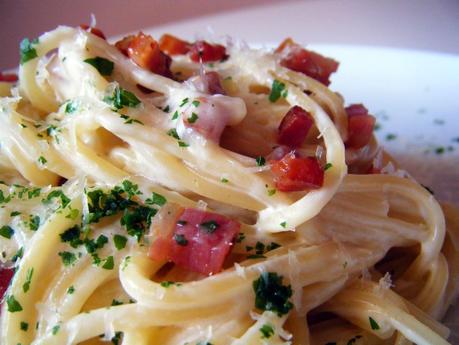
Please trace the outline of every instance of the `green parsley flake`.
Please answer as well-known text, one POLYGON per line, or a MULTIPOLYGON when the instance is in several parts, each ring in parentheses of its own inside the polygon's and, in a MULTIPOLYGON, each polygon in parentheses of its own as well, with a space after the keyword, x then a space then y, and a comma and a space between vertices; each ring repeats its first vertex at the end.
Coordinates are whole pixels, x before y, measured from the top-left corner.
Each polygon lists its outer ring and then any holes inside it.
POLYGON ((211 234, 213 233, 218 229, 219 225, 215 220, 209 220, 211 221, 204 222, 199 225, 200 228, 204 231, 209 234, 211 234))
POLYGON ((80 226, 76 225, 71 228, 68 229, 59 235, 61 239, 62 242, 67 242, 72 246, 70 247, 76 248, 84 242, 80 239, 81 231, 80 226))
POLYGON ((277 80, 274 80, 272 84, 271 92, 269 96, 269 101, 273 103, 277 101, 280 97, 286 98, 287 96, 287 91, 285 88, 285 84, 277 80))
POLYGON ((34 45, 38 43, 38 39, 36 39, 31 41, 30 42, 28 38, 24 38, 20 43, 20 64, 22 65, 38 56, 35 47, 34 49, 34 45))
POLYGON ((40 221, 41 221, 39 216, 33 216, 31 215, 29 219, 29 229, 32 231, 37 231, 40 225, 40 221))
POLYGON ((196 122, 199 118, 197 114, 193 112, 192 112, 191 116, 188 118, 187 119, 188 123, 192 124, 196 122))
POLYGON ((167 113, 169 113, 170 109, 170 106, 168 105, 166 105, 162 110, 167 113))
POLYGON ((96 56, 98 57, 85 59, 84 62, 89 64, 96 68, 101 75, 106 76, 110 76, 112 73, 114 67, 114 63, 113 62, 102 57, 96 56))
POLYGON ((262 338, 264 339, 268 339, 269 338, 273 335, 274 335, 274 328, 269 324, 264 324, 260 329, 260 333, 262 334, 262 338))
POLYGON ((178 141, 179 148, 180 147, 188 147, 189 145, 183 141, 179 140, 181 141, 178 141))
POLYGON ((326 165, 324 167, 324 171, 325 171, 333 167, 333 164, 331 163, 326 163, 326 165))
POLYGON ((130 107, 137 107, 141 102, 133 93, 122 88, 118 86, 114 90, 112 94, 104 97, 103 101, 111 105, 116 109, 121 109, 125 106, 130 107))
POLYGON ((113 299, 111 303, 111 306, 116 306, 125 304, 121 301, 119 301, 115 299, 113 299))
POLYGON ((73 294, 75 291, 75 289, 73 285, 71 286, 67 289, 67 294, 73 294))
POLYGON ((386 140, 388 141, 395 140, 397 137, 397 135, 391 133, 386 135, 386 140))
POLYGON ((179 114, 177 110, 173 113, 172 120, 176 120, 178 118, 179 114))
POLYGON ((77 209, 71 209, 68 215, 66 215, 66 218, 74 220, 79 216, 79 210, 77 209))
POLYGON ((255 307, 261 310, 276 312, 279 317, 287 313, 292 309, 293 305, 289 300, 292 295, 292 290, 290 285, 286 286, 282 285, 283 277, 274 272, 263 272, 258 279, 253 282, 253 289, 255 293, 255 307))
POLYGON ((121 270, 124 271, 127 267, 131 260, 131 256, 126 256, 123 260, 121 267, 121 270))
POLYGON ((181 107, 182 107, 189 102, 189 98, 184 98, 181 103, 180 106, 181 107))
POLYGON ((114 243, 117 250, 120 250, 125 248, 127 242, 127 238, 126 237, 121 235, 115 234, 113 238, 114 243))
POLYGON ((380 327, 376 321, 371 317, 369 317, 369 320, 371 327, 372 330, 379 330, 380 328, 380 327))
POLYGON ((24 249, 22 246, 14 255, 11 260, 13 261, 11 262, 16 262, 17 260, 22 258, 23 257, 24 249))
POLYGON ((178 140, 180 140, 180 138, 175 128, 170 129, 167 133, 167 135, 168 135, 178 140))
POLYGON ((10 213, 10 217, 14 217, 19 215, 22 213, 18 211, 14 211, 10 213))
POLYGON ((183 234, 175 234, 174 237, 174 239, 178 245, 182 246, 186 246, 188 243, 188 241, 183 234))
POLYGON ((26 279, 22 287, 23 288, 23 292, 26 293, 29 291, 34 271, 34 268, 29 268, 27 272, 26 279))
POLYGON ((106 258, 105 262, 102 266, 102 268, 108 270, 112 270, 114 267, 114 260, 113 256, 110 256, 106 258))
POLYGON ((10 295, 6 298, 7 306, 7 310, 12 313, 15 312, 19 312, 23 310, 23 309, 20 303, 15 299, 14 295, 10 295))
POLYGON ((38 162, 42 165, 46 164, 47 162, 47 160, 42 156, 41 155, 38 159, 38 162))
POLYGON ((284 221, 281 223, 279 224, 284 228, 286 228, 287 224, 287 223, 288 222, 284 221))
POLYGON ((160 284, 162 287, 167 288, 174 285, 178 286, 182 286, 180 285, 182 284, 171 281, 162 281, 160 284))
POLYGON ((268 192, 268 196, 272 196, 276 193, 276 189, 268 189, 267 194, 268 192))
POLYGON ((194 100, 192 103, 193 106, 198 107, 199 107, 200 103, 200 101, 198 100, 194 100))
POLYGON ((260 156, 256 157, 256 162, 257 166, 264 166, 266 164, 266 160, 263 156, 260 156))
POLYGON ((63 252, 59 252, 58 254, 61 258, 64 265, 65 266, 67 267, 73 265, 77 259, 76 255, 75 254, 70 252, 65 251, 63 252))
POLYGON ((8 239, 12 239, 11 238, 14 234, 14 230, 9 226, 7 225, 5 225, 0 228, 0 236, 4 237, 8 239))
POLYGON ((115 332, 115 337, 114 335, 111 339, 112 344, 115 345, 119 345, 120 343, 121 337, 123 334, 123 332, 115 332))
POLYGON ((59 331, 60 329, 60 325, 55 325, 52 329, 52 335, 56 335, 59 331))
POLYGON ((237 239, 236 238, 236 243, 241 243, 246 237, 247 236, 243 233, 239 233, 237 239))
POLYGON ((48 194, 46 198, 42 200, 43 203, 48 204, 55 198, 60 198, 61 203, 63 208, 64 208, 69 204, 71 200, 66 196, 62 190, 53 190, 52 192, 48 194))
POLYGON ((435 153, 439 155, 443 154, 445 152, 445 148, 443 147, 438 147, 435 149, 435 153))
POLYGON ((163 196, 160 194, 153 192, 152 191, 152 196, 149 198, 145 200, 145 203, 149 205, 154 205, 163 206, 167 201, 167 199, 163 196))
POLYGON ((39 196, 41 192, 41 188, 33 188, 27 191, 28 200, 29 199, 33 199, 31 198, 37 197, 39 196))
POLYGON ((78 103, 75 101, 68 101, 65 106, 64 110, 66 114, 71 114, 78 110, 78 103))
POLYGON ((227 183, 230 181, 226 178, 222 177, 221 180, 222 183, 227 183))
POLYGON ((22 322, 24 321, 20 322, 20 329, 23 331, 27 332, 28 330, 29 325, 28 324, 27 322, 22 322))

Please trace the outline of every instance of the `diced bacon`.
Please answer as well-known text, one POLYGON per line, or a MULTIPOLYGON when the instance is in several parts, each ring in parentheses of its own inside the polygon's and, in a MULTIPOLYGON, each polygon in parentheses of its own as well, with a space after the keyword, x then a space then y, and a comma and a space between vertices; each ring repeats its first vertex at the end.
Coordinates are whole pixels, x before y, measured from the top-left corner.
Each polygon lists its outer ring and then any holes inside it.
POLYGON ((194 102, 190 101, 182 114, 182 121, 185 127, 194 129, 206 138, 218 143, 224 128, 228 125, 235 125, 241 121, 246 116, 246 107, 244 102, 241 98, 230 97, 222 95, 212 95, 210 96, 204 96, 196 98, 194 102))
POLYGON ((190 51, 191 45, 189 42, 180 39, 172 35, 168 34, 164 34, 160 39, 159 42, 160 50, 170 55, 182 55, 186 54, 190 51))
POLYGON ((355 148, 357 149, 366 146, 369 142, 372 136, 375 122, 375 118, 368 114, 368 110, 361 104, 354 104, 350 106, 345 108, 348 116, 348 139, 346 142, 346 147, 355 148))
POLYGON ((218 72, 213 71, 209 72, 205 72, 204 74, 197 76, 191 78, 190 80, 198 91, 212 95, 217 94, 225 95, 226 94, 221 84, 220 79, 218 72))
POLYGON ((171 58, 160 50, 158 43, 150 36, 141 32, 134 36, 128 36, 114 44, 118 49, 140 67, 147 69, 154 73, 162 75, 171 78, 172 74, 170 70, 171 58))
POLYGON ((197 62, 210 62, 223 60, 227 57, 226 53, 226 49, 223 45, 215 44, 210 44, 205 41, 197 41, 192 44, 190 51, 190 57, 192 61, 197 62))
POLYGON ((2 268, 0 268, 0 301, 2 300, 5 293, 14 275, 14 269, 2 268))
POLYGON ((206 275, 211 275, 220 272, 223 267, 224 261, 228 254, 240 229, 239 223, 222 215, 192 208, 186 208, 178 217, 174 229, 167 238, 155 239, 150 249, 149 254, 150 258, 157 260, 168 260, 183 268, 206 275))
POLYGON ((18 76, 15 74, 3 74, 1 71, 0 73, 0 82, 16 82, 18 80, 18 76))
POLYGON ((99 29, 94 27, 90 27, 90 26, 85 24, 81 24, 80 27, 81 28, 84 30, 89 32, 105 40, 106 38, 106 37, 103 32, 99 29))
POLYGON ((324 176, 324 172, 316 158, 310 157, 302 158, 296 157, 294 153, 292 152, 283 157, 280 161, 272 161, 271 171, 274 175, 274 181, 277 189, 283 192, 300 191, 311 189, 320 188, 323 184, 324 176))
POLYGON ((308 133, 313 123, 313 120, 310 114, 299 106, 294 106, 288 111, 282 120, 278 128, 278 142, 279 144, 288 146, 292 148, 296 148, 301 146, 305 140, 308 133))
POLYGON ((288 38, 282 42, 280 46, 276 50, 276 52, 281 54, 282 58, 281 61, 281 65, 290 69, 304 74, 318 81, 327 86, 330 84, 330 75, 337 70, 339 63, 333 59, 325 57, 315 52, 304 49, 303 47, 293 41, 292 39, 288 38))

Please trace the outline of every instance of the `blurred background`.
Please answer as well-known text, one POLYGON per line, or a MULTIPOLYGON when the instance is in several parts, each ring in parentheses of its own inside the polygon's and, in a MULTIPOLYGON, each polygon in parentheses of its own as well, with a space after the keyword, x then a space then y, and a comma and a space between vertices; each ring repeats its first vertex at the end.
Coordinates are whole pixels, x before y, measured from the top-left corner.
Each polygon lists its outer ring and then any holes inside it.
POLYGON ((303 43, 337 43, 371 45, 428 50, 459 54, 459 0, 386 0, 382 1, 368 0, 305 0, 301 1, 247 0, 218 1, 212 0, 139 0, 135 1, 117 0, 43 0, 39 1, 25 0, 0 0, 0 41, 2 45, 2 52, 0 56, 0 70, 16 66, 18 59, 18 46, 21 39, 25 37, 32 38, 61 24, 74 26, 84 23, 89 23, 91 13, 96 14, 97 24, 108 37, 148 27, 152 33, 167 31, 186 38, 193 38, 195 34, 202 34, 210 28, 219 34, 227 34, 244 39, 249 42, 277 42, 289 35, 303 43))

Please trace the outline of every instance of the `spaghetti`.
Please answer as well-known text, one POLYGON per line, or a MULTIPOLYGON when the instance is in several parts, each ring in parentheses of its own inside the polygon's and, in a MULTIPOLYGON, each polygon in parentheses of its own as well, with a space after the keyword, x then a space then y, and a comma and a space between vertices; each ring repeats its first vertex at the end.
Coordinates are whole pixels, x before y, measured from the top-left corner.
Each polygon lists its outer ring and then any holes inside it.
POLYGON ((7 345, 26 344, 222 344, 447 344, 449 330, 439 322, 457 295, 459 213, 450 205, 441 206, 425 188, 409 178, 383 172, 396 163, 380 149, 372 135, 374 120, 361 104, 345 108, 342 97, 328 89, 329 77, 338 64, 286 40, 275 52, 251 49, 237 42, 223 46, 200 41, 191 44, 166 34, 159 43, 141 33, 111 45, 97 29, 60 27, 32 41, 22 41, 18 83, 10 79, 0 82, 0 161, 1 277, 5 283, 16 270, 2 300, 0 343, 7 345))

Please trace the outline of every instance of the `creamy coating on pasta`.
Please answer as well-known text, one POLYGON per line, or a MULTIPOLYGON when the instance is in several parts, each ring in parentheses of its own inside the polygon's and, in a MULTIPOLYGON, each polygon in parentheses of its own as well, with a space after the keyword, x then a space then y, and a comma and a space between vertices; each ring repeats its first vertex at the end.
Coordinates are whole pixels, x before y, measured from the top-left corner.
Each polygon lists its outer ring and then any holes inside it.
POLYGON ((200 41, 190 43, 166 34, 159 43, 140 32, 111 45, 97 28, 62 26, 35 39, 22 41, 18 81, 13 75, 0 74, 0 291, 3 300, 0 317, 0 343, 5 345, 52 344, 270 345, 279 344, 446 344, 449 331, 440 321, 456 297, 459 268, 459 213, 452 205, 440 205, 428 190, 402 172, 388 154, 379 147, 372 134, 374 119, 362 104, 345 106, 343 97, 329 88, 329 75, 339 67, 336 61, 304 49, 288 38, 276 51, 252 49, 241 42, 230 41, 223 45, 200 41))

